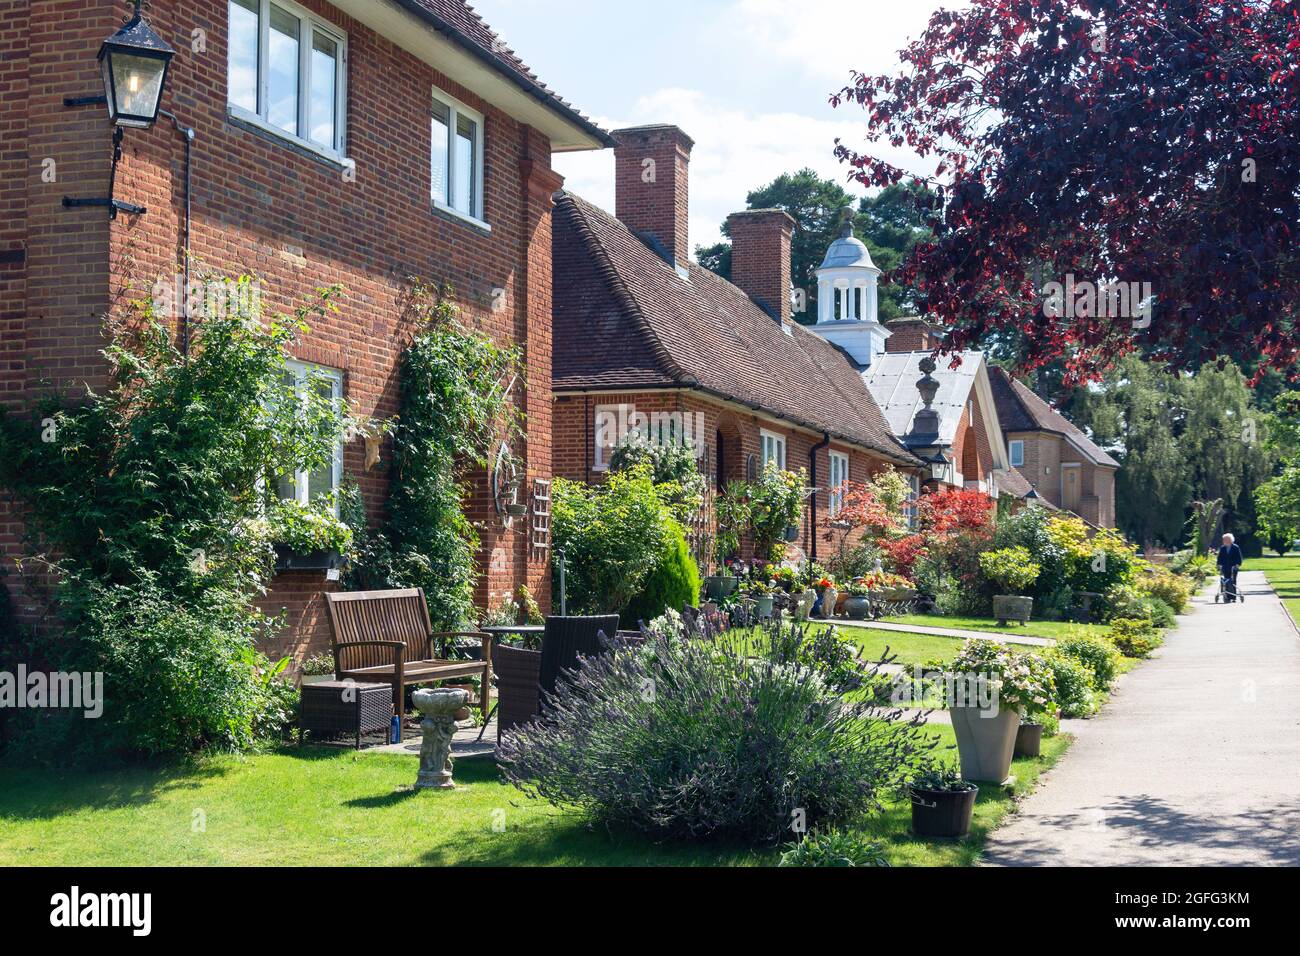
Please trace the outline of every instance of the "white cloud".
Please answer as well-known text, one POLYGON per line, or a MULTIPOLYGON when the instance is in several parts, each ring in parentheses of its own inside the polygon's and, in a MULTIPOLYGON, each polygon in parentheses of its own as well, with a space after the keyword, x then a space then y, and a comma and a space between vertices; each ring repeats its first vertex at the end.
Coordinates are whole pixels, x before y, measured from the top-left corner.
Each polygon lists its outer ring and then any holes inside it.
POLYGON ((897 51, 910 39, 919 36, 936 8, 961 9, 968 0, 947 0, 943 3, 917 3, 912 0, 869 0, 852 4, 839 0, 802 0, 794 5, 785 0, 732 0, 713 26, 720 31, 719 42, 738 42, 764 56, 838 88, 848 83, 851 70, 886 71, 897 62, 897 51))
MULTIPOLYGON (((832 154, 837 136, 852 146, 861 146, 864 131, 863 114, 854 107, 843 108, 843 119, 823 119, 791 112, 760 112, 719 101, 699 91, 672 87, 656 91, 637 100, 630 116, 615 119, 603 117, 596 120, 607 129, 653 123, 670 123, 680 127, 695 140, 690 167, 690 240, 692 248, 718 241, 721 225, 729 213, 744 209, 747 192, 767 184, 781 174, 809 166, 823 176, 845 184, 851 193, 862 194, 862 188, 846 181, 847 169, 832 154)), ((614 161, 612 149, 596 153, 557 154, 553 159, 557 170, 566 176, 566 187, 609 211, 614 210, 614 161)), ((914 169, 919 160, 910 152, 885 149, 886 159, 914 169)))

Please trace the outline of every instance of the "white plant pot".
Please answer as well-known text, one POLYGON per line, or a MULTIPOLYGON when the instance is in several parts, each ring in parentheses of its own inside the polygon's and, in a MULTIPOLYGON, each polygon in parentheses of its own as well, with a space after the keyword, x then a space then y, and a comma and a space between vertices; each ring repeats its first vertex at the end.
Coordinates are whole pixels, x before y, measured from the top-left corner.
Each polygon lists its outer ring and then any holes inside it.
POLYGON ((959 751, 962 777, 968 780, 1001 783, 1009 777, 1016 739, 1020 724, 1020 715, 1015 709, 1000 708, 995 715, 985 716, 989 711, 974 706, 951 707, 949 712, 959 751))

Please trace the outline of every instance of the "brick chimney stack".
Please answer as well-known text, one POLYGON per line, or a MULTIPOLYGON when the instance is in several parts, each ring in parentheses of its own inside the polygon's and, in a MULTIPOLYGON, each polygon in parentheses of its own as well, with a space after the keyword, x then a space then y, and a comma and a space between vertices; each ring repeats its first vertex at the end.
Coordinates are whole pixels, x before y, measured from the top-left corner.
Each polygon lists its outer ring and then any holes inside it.
POLYGON ((913 316, 894 319, 885 323, 887 329, 892 333, 885 343, 886 351, 892 353, 902 352, 929 351, 937 347, 943 335, 923 317, 913 316))
POLYGON ((732 243, 731 281, 783 324, 791 319, 791 240, 796 221, 782 209, 760 209, 733 213, 727 221, 732 243))
POLYGON ((693 142, 679 127, 668 125, 651 125, 614 131, 616 172, 616 216, 633 231, 649 234, 662 245, 677 266, 685 266, 690 257, 688 226, 688 165, 693 142))

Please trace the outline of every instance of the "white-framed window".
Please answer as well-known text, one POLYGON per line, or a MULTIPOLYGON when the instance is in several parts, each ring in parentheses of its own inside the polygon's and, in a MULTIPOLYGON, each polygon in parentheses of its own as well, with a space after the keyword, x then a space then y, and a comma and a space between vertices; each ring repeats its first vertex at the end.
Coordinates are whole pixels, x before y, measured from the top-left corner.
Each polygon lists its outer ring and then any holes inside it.
POLYGON ((762 457, 762 466, 765 470, 771 463, 783 471, 786 467, 786 439, 782 435, 765 430, 760 430, 762 457))
MULTIPOLYGON (((336 445, 331 463, 315 469, 298 471, 295 475, 280 477, 276 491, 279 498, 309 504, 323 494, 336 493, 341 485, 343 468, 343 447, 341 441, 336 445)), ((322 397, 341 403, 343 396, 343 376, 340 370, 293 360, 286 362, 285 379, 305 401, 308 388, 316 388, 322 397)), ((335 494, 335 506, 337 511, 338 500, 335 494)))
POLYGON ((483 169, 484 116, 435 89, 432 94, 431 137, 431 192, 433 202, 438 208, 470 219, 484 226, 483 169))
POLYGON ((908 496, 904 506, 904 514, 909 528, 916 529, 918 516, 918 502, 921 490, 921 479, 919 475, 913 474, 908 476, 909 488, 908 496))
POLYGON ((345 154, 346 110, 347 34, 289 0, 228 0, 229 47, 228 52, 228 108, 232 115, 266 129, 294 143, 337 160, 345 154))
POLYGON ((1016 467, 1024 466, 1024 440, 1011 440, 1008 447, 1011 466, 1016 467))
POLYGON ((829 513, 832 517, 837 514, 843 506, 845 487, 848 481, 849 471, 849 459, 847 455, 839 452, 829 451, 829 513))

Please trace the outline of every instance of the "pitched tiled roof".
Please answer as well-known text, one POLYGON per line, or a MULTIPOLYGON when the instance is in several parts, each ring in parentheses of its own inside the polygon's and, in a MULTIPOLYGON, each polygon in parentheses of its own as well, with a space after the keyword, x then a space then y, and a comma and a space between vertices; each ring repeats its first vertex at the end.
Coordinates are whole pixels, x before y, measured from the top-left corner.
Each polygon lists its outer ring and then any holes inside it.
POLYGON ((1091 440, 1077 427, 1026 386, 1001 368, 992 368, 990 382, 1003 432, 1032 431, 1048 431, 1064 436, 1095 464, 1119 468, 1119 463, 1091 440))
POLYGON ((531 95, 559 112, 610 147, 614 145, 612 138, 572 105, 546 86, 520 58, 482 19, 474 8, 462 0, 397 0, 402 5, 451 39, 500 71, 531 95))
POLYGON ((841 351, 802 326, 788 323, 785 330, 738 287, 692 262, 685 277, 615 217, 570 193, 561 192, 554 213, 554 327, 553 386, 556 391, 616 388, 690 387, 731 400, 874 451, 903 464, 919 463, 894 437, 855 368, 841 351))
POLYGON ((1017 498, 1024 498, 1033 490, 1031 484, 1027 479, 1018 469, 1012 467, 998 473, 998 488, 1000 494, 1004 493, 1017 498))

